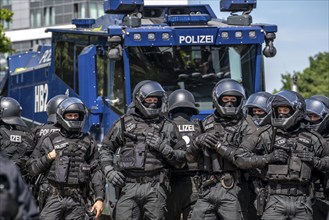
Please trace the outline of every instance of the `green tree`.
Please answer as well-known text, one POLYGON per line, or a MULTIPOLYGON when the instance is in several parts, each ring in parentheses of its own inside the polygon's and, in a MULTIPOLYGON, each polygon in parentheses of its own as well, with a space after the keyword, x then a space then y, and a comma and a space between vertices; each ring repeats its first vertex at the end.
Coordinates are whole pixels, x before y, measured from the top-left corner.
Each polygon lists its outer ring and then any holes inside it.
POLYGON ((3 26, 3 22, 10 22, 12 18, 13 13, 10 11, 4 8, 0 8, 0 53, 12 52, 11 46, 11 42, 9 38, 5 36, 4 28, 3 26))
POLYGON ((321 52, 313 57, 309 57, 310 66, 305 69, 301 72, 293 72, 293 74, 289 73, 281 74, 281 81, 283 85, 281 89, 286 89, 290 90, 292 85, 292 75, 296 74, 298 79, 297 82, 298 87, 298 91, 303 97, 307 98, 313 95, 320 94, 324 95, 329 97, 329 52, 321 52))

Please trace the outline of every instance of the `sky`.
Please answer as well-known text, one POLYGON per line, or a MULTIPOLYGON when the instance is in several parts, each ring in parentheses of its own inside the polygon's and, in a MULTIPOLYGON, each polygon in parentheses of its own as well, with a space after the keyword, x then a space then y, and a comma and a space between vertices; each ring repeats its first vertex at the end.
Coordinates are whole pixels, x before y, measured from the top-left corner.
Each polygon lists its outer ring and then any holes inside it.
POLYGON ((275 24, 278 26, 277 38, 274 42, 274 44, 277 49, 277 53, 275 57, 265 59, 265 67, 266 91, 271 92, 275 89, 280 89, 282 85, 281 81, 281 74, 285 73, 302 72, 305 68, 309 67, 309 57, 314 56, 320 52, 329 52, 329 0, 259 0, 257 3, 257 7, 252 13, 254 22, 263 21, 261 22, 275 24))

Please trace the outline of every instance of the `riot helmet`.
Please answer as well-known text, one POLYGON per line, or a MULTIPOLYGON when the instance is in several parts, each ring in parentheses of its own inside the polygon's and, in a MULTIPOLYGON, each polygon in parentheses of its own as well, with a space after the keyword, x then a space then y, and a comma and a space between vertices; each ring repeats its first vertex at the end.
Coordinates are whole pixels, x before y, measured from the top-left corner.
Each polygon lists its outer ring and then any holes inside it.
POLYGON ((55 124, 56 122, 56 115, 57 109, 60 103, 68 97, 69 96, 63 95, 56 95, 48 101, 46 110, 47 112, 48 117, 47 121, 55 124))
POLYGON ((257 126, 261 126, 267 124, 269 124, 271 120, 271 116, 270 112, 271 110, 270 106, 270 102, 269 100, 272 95, 271 94, 267 92, 262 91, 253 94, 248 98, 244 106, 246 109, 248 115, 252 116, 252 119, 257 126), (262 114, 256 114, 255 110, 258 110, 256 109, 261 109, 262 114))
POLYGON ((307 120, 306 126, 320 133, 327 127, 329 126, 329 109, 322 102, 317 100, 313 98, 310 98, 305 100, 306 106, 306 115, 307 113, 306 122, 307 120), (317 116, 318 120, 315 120, 310 117, 312 114, 316 116, 317 116))
POLYGON ((321 102, 329 109, 329 98, 323 95, 316 95, 309 97, 317 100, 321 102))
POLYGON ((306 107, 304 99, 301 95, 292 91, 284 90, 272 96, 271 100, 271 109, 272 113, 271 120, 272 125, 275 127, 281 128, 286 130, 293 127, 299 123, 305 116, 306 111, 306 107))
POLYGON ((10 97, 0 97, 0 119, 5 123, 11 125, 16 125, 20 126, 27 127, 26 123, 22 120, 21 115, 22 108, 18 101, 10 97))
POLYGON ((191 113, 191 115, 195 115, 199 114, 199 111, 196 106, 195 99, 192 93, 187 90, 183 89, 179 89, 174 91, 169 95, 168 100, 168 108, 169 113, 173 113, 175 110, 183 108, 191 113))
POLYGON ((143 116, 143 117, 148 118, 154 118, 158 116, 162 112, 163 106, 164 104, 165 106, 165 92, 162 87, 158 82, 152 81, 143 81, 140 85, 138 84, 136 85, 137 89, 135 87, 133 94, 133 99, 135 106, 143 116), (158 98, 156 102, 150 103, 146 102, 147 98, 151 98, 150 97, 158 98))
POLYGON ((68 97, 60 103, 57 109, 56 115, 57 117, 57 123, 61 125, 63 129, 69 132, 81 132, 81 131, 84 126, 85 121, 87 116, 87 110, 85 106, 81 100, 77 98, 73 97, 68 97), (78 117, 71 118, 67 118, 66 115, 77 115, 78 117))
POLYGON ((242 85, 236 81, 232 79, 221 79, 215 86, 212 92, 212 95, 213 103, 218 113, 221 117, 234 117, 240 114, 241 113, 243 104, 246 97, 245 95, 245 91, 242 85), (227 97, 229 98, 226 100, 222 99, 227 97), (234 99, 230 99, 231 96, 234 99))

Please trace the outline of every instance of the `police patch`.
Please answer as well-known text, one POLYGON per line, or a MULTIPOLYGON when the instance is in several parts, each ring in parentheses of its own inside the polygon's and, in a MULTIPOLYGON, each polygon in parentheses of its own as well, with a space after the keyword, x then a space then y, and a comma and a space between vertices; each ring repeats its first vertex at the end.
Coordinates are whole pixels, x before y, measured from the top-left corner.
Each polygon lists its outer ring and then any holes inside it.
POLYGON ((183 125, 178 125, 178 128, 179 132, 191 132, 195 131, 195 128, 193 124, 187 124, 183 125))
POLYGON ((10 135, 10 141, 13 142, 17 143, 21 143, 22 141, 21 135, 10 135))

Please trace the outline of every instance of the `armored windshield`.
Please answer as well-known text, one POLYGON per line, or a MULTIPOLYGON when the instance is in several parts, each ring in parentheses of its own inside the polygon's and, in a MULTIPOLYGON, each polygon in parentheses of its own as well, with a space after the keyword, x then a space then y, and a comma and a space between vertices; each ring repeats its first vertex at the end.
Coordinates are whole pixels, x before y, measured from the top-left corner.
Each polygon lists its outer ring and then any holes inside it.
MULTIPOLYGON (((256 66, 256 45, 241 45, 237 46, 185 46, 163 47, 128 47, 129 53, 131 80, 131 89, 139 82, 146 79, 158 81, 166 91, 171 92, 177 89, 182 88, 189 90, 194 96, 199 106, 199 110, 207 110, 212 109, 212 104, 211 93, 213 88, 218 81, 224 78, 231 78, 242 83, 245 88, 247 95, 250 95, 254 89, 256 66)), ((260 82, 264 81, 261 78, 260 82)))

